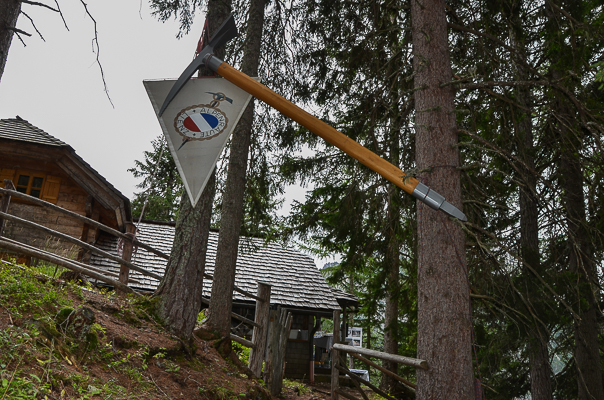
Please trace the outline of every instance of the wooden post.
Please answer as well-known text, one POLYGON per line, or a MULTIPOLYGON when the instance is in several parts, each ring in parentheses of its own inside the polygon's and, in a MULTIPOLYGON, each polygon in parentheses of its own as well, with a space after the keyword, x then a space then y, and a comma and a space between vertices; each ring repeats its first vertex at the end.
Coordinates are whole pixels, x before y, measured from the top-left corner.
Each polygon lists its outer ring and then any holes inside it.
POLYGON ((267 335, 269 324, 270 299, 271 287, 269 284, 258 282, 257 296, 263 300, 256 300, 255 321, 259 326, 253 327, 252 342, 256 347, 251 349, 249 361, 249 367, 256 377, 260 377, 262 368, 262 364, 265 358, 267 335))
POLYGON ((317 332, 321 325, 321 316, 314 316, 315 322, 314 327, 312 323, 312 319, 309 320, 309 357, 310 361, 309 374, 309 380, 310 384, 314 384, 315 379, 315 361, 314 340, 314 336, 316 332, 317 332))
POLYGON ((267 353, 267 361, 265 371, 265 380, 270 391, 273 396, 278 396, 281 391, 284 367, 285 351, 293 318, 291 313, 283 309, 271 312, 272 321, 270 331, 267 353))
MULTIPOLYGON (((132 241, 127 240, 123 240, 123 246, 122 259, 128 262, 132 261, 131 260, 133 245, 132 241)), ((127 265, 121 263, 120 268, 120 276, 119 281, 125 285, 129 284, 128 283, 129 269, 127 265)), ((127 221, 126 226, 126 235, 133 239, 135 235, 136 227, 133 223, 127 221)))
MULTIPOLYGON (((337 367, 340 361, 339 356, 339 351, 335 349, 332 349, 331 358, 332 365, 331 378, 331 400, 338 400, 339 398, 337 391, 339 388, 339 371, 337 367)), ((333 315, 333 343, 334 345, 340 342, 340 329, 341 331, 340 322, 340 310, 334 310, 333 315)))
MULTIPOLYGON (((94 197, 91 195, 89 195, 86 201, 85 206, 85 214, 87 218, 91 218, 92 216, 94 204, 94 197)), ((77 260, 84 263, 88 263, 90 258, 91 253, 84 248, 81 248, 78 254, 77 260)), ((89 243, 89 235, 90 225, 84 222, 80 240, 84 242, 89 243)))
MULTIPOLYGON (((4 212, 4 213, 8 212, 8 210, 10 203, 11 198, 10 194, 4 194, 4 195, 0 201, 0 211, 4 212)), ((7 189, 12 190, 16 190, 12 181, 8 179, 4 179, 4 187, 7 189)), ((5 223, 4 219, 0 218, 0 238, 2 235, 5 223)))

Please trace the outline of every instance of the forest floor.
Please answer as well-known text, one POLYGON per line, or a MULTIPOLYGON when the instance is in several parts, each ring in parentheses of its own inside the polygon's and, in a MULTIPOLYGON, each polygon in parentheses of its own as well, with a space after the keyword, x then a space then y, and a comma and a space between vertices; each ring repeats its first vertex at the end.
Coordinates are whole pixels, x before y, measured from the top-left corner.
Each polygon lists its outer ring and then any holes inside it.
POLYGON ((149 299, 118 296, 114 293, 85 288, 40 274, 37 270, 11 265, 0 261, 0 399, 174 399, 284 399, 317 400, 330 398, 330 387, 324 384, 312 385, 286 380, 280 397, 271 397, 262 381, 252 376, 249 370, 234 356, 223 358, 210 343, 195 337, 195 354, 187 353, 179 340, 168 332, 150 316, 149 299))

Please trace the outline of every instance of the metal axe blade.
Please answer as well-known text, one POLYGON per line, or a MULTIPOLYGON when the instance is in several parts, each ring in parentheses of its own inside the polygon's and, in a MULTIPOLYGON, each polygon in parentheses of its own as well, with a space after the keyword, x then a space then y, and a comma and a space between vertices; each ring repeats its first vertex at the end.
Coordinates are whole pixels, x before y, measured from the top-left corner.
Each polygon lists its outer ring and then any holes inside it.
POLYGON ((225 44, 230 40, 236 37, 238 33, 234 18, 231 14, 214 33, 208 44, 190 64, 183 72, 173 86, 167 96, 159 112, 158 116, 161 116, 170 103, 198 69, 204 65, 204 59, 208 54, 212 54, 215 48, 217 48, 225 44))

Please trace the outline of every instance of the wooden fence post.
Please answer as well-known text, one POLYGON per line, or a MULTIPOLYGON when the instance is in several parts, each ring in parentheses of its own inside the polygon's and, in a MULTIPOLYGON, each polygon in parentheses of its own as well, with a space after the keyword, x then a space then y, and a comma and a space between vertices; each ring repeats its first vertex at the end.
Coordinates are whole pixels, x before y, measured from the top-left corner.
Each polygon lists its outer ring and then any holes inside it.
POLYGON ((267 360, 265 368, 265 380, 270 391, 273 396, 277 396, 281 393, 283 375, 285 363, 285 352, 293 318, 292 313, 280 308, 276 311, 271 312, 273 319, 269 329, 269 338, 267 350, 267 360))
MULTIPOLYGON (((0 201, 0 211, 1 211, 7 214, 10 203, 11 198, 10 194, 4 194, 1 200, 0 201)), ((4 187, 7 189, 11 190, 15 190, 15 188, 13 183, 10 179, 6 179, 2 182, 4 182, 4 187)), ((0 218, 0 238, 2 235, 5 223, 4 219, 0 218)))
POLYGON ((271 287, 269 284, 258 282, 257 296, 263 300, 256 300, 255 321, 260 327, 255 326, 253 329, 252 342, 255 346, 250 351, 249 367, 256 377, 260 377, 262 369, 262 364, 265 358, 267 335, 269 324, 270 299, 271 287))
MULTIPOLYGON (((128 262, 132 261, 131 260, 133 245, 132 241, 122 239, 123 241, 122 259, 128 262)), ((120 272, 119 281, 125 285, 128 285, 129 270, 128 266, 124 264, 120 264, 120 272)), ((133 241, 135 234, 136 230, 136 226, 130 222, 126 222, 126 233, 133 241)))
MULTIPOLYGON (((337 367, 340 361, 339 352, 338 350, 332 348, 331 359, 332 366, 331 377, 331 400, 338 400, 339 398, 337 391, 339 388, 339 371, 337 367)), ((340 310, 333 310, 333 344, 336 344, 340 342, 340 329, 341 331, 340 322, 340 310)))

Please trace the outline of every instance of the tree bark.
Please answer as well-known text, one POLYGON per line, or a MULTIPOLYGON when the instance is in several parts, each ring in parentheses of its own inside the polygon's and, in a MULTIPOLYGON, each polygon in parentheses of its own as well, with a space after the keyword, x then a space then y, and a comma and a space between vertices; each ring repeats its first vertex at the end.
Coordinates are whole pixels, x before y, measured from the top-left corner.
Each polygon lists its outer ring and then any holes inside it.
POLYGON ((575 350, 574 354, 577 370, 578 400, 604 400, 604 392, 601 371, 597 315, 598 311, 597 296, 597 287, 593 283, 598 281, 596 266, 592 257, 593 251, 587 226, 583 185, 583 174, 579 151, 582 146, 578 133, 567 130, 565 126, 572 126, 572 122, 566 119, 566 124, 558 128, 562 131, 561 139, 562 151, 560 166, 560 179, 562 188, 568 231, 569 270, 575 273, 577 277, 575 292, 579 318, 574 321, 575 350))
POLYGON ((5 67, 14 32, 19 14, 21 10, 21 0, 6 0, 1 2, 0 3, 0 80, 1 80, 5 67))
MULTIPOLYGON (((599 328, 597 318, 599 308, 597 301, 599 297, 598 278, 591 237, 587 223, 584 190, 584 177, 581 152, 584 146, 582 129, 579 127, 582 110, 574 110, 561 92, 555 92, 553 97, 552 110, 552 126, 560 147, 559 178, 568 234, 567 244, 568 248, 568 269, 576 275, 576 287, 572 289, 578 316, 574 322, 574 332, 575 346, 574 355, 577 374, 578 400, 604 400, 604 394, 598 337, 599 328)), ((558 11, 559 7, 549 0, 545 5, 546 27, 546 37, 550 39, 551 68, 550 73, 553 80, 562 81, 568 73, 567 66, 576 64, 575 49, 566 47, 564 42, 565 38, 560 35, 561 29, 558 11)), ((573 79, 565 79, 564 83, 571 94, 575 89, 573 79)))
MULTIPOLYGON (((230 312, 232 305, 232 296, 235 277, 239 240, 243 211, 243 201, 245 189, 247 164, 252 130, 254 111, 254 103, 252 99, 247 107, 232 136, 231 149, 227 178, 223 199, 219 239, 217 247, 217 252, 208 321, 205 323, 208 329, 218 332, 222 337, 228 337, 230 330, 230 312)), ((241 71, 250 76, 257 76, 258 70, 262 33, 264 21, 264 11, 266 0, 252 0, 250 6, 250 11, 246 36, 241 71)))
MULTIPOLYGON (((471 353, 471 323, 469 289, 465 255, 465 238, 457 223, 446 217, 444 213, 432 209, 418 201, 418 326, 418 358, 427 360, 430 369, 417 371, 417 399, 461 399, 468 400, 474 398, 474 384, 471 353)), ((447 37, 447 25, 444 0, 413 1, 411 5, 413 44, 414 86, 420 89, 415 92, 416 161, 420 171, 424 171, 423 180, 456 207, 462 209, 460 179, 454 106, 454 92, 452 86, 440 86, 452 79, 447 37)))
MULTIPOLYGON (((398 354, 399 340, 398 328, 400 280, 399 277, 399 256, 400 242, 397 237, 397 227, 400 217, 400 211, 396 204, 396 195, 397 189, 394 185, 390 185, 390 189, 388 197, 388 219, 386 236, 387 242, 385 261, 388 276, 386 288, 387 289, 385 307, 385 311, 384 352, 391 354, 398 354)), ((390 376, 386 374, 382 374, 380 388, 387 392, 392 393, 397 382, 390 376)), ((393 373, 398 374, 398 364, 388 360, 382 360, 382 366, 393 373)), ((391 160, 397 165, 399 161, 396 159, 391 160)))
MULTIPOLYGON (((154 295, 160 297, 158 304, 158 313, 171 332, 182 339, 185 343, 189 343, 200 310, 203 286, 203 279, 214 197, 215 196, 216 176, 214 171, 205 187, 201 197, 194 208, 185 192, 181 198, 179 213, 175 229, 175 236, 170 257, 163 280, 154 295)), ((207 7, 208 28, 210 36, 229 15, 231 10, 231 0, 209 0, 207 7)), ((217 57, 224 58, 224 48, 219 48, 215 50, 217 57)), ((200 75, 209 73, 205 70, 200 70, 200 75)))
MULTIPOLYGON (((516 89, 515 101, 523 107, 515 110, 517 114, 516 135, 518 142, 518 158, 524 163, 519 167, 522 174, 520 178, 524 185, 519 190, 520 220, 520 239, 521 255, 524 261, 535 271, 542 275, 543 266, 540 259, 539 240, 537 181, 535 169, 535 154, 532 115, 526 111, 532 109, 531 92, 529 87, 520 87, 516 89)), ((536 400, 549 400, 553 398, 548 346, 549 332, 535 318, 527 330, 531 388, 531 399, 536 400)), ((543 304, 539 281, 528 268, 524 268, 523 273, 524 282, 527 289, 527 301, 535 307, 534 312, 540 314, 543 304)), ((515 46, 518 53, 526 60, 526 45, 522 37, 515 32, 523 30, 523 23, 518 14, 518 10, 514 10, 511 20, 514 25, 512 30, 511 41, 515 46)), ((526 70, 521 64, 515 63, 516 74, 515 81, 526 81, 530 79, 526 70)))
POLYGON ((210 228, 212 204, 215 192, 215 173, 212 174, 196 207, 193 208, 186 192, 182 195, 181 205, 175 229, 175 235, 171 253, 163 280, 154 295, 159 297, 158 308, 159 316, 169 328, 170 331, 187 343, 190 339, 200 310, 208 240, 210 228))

